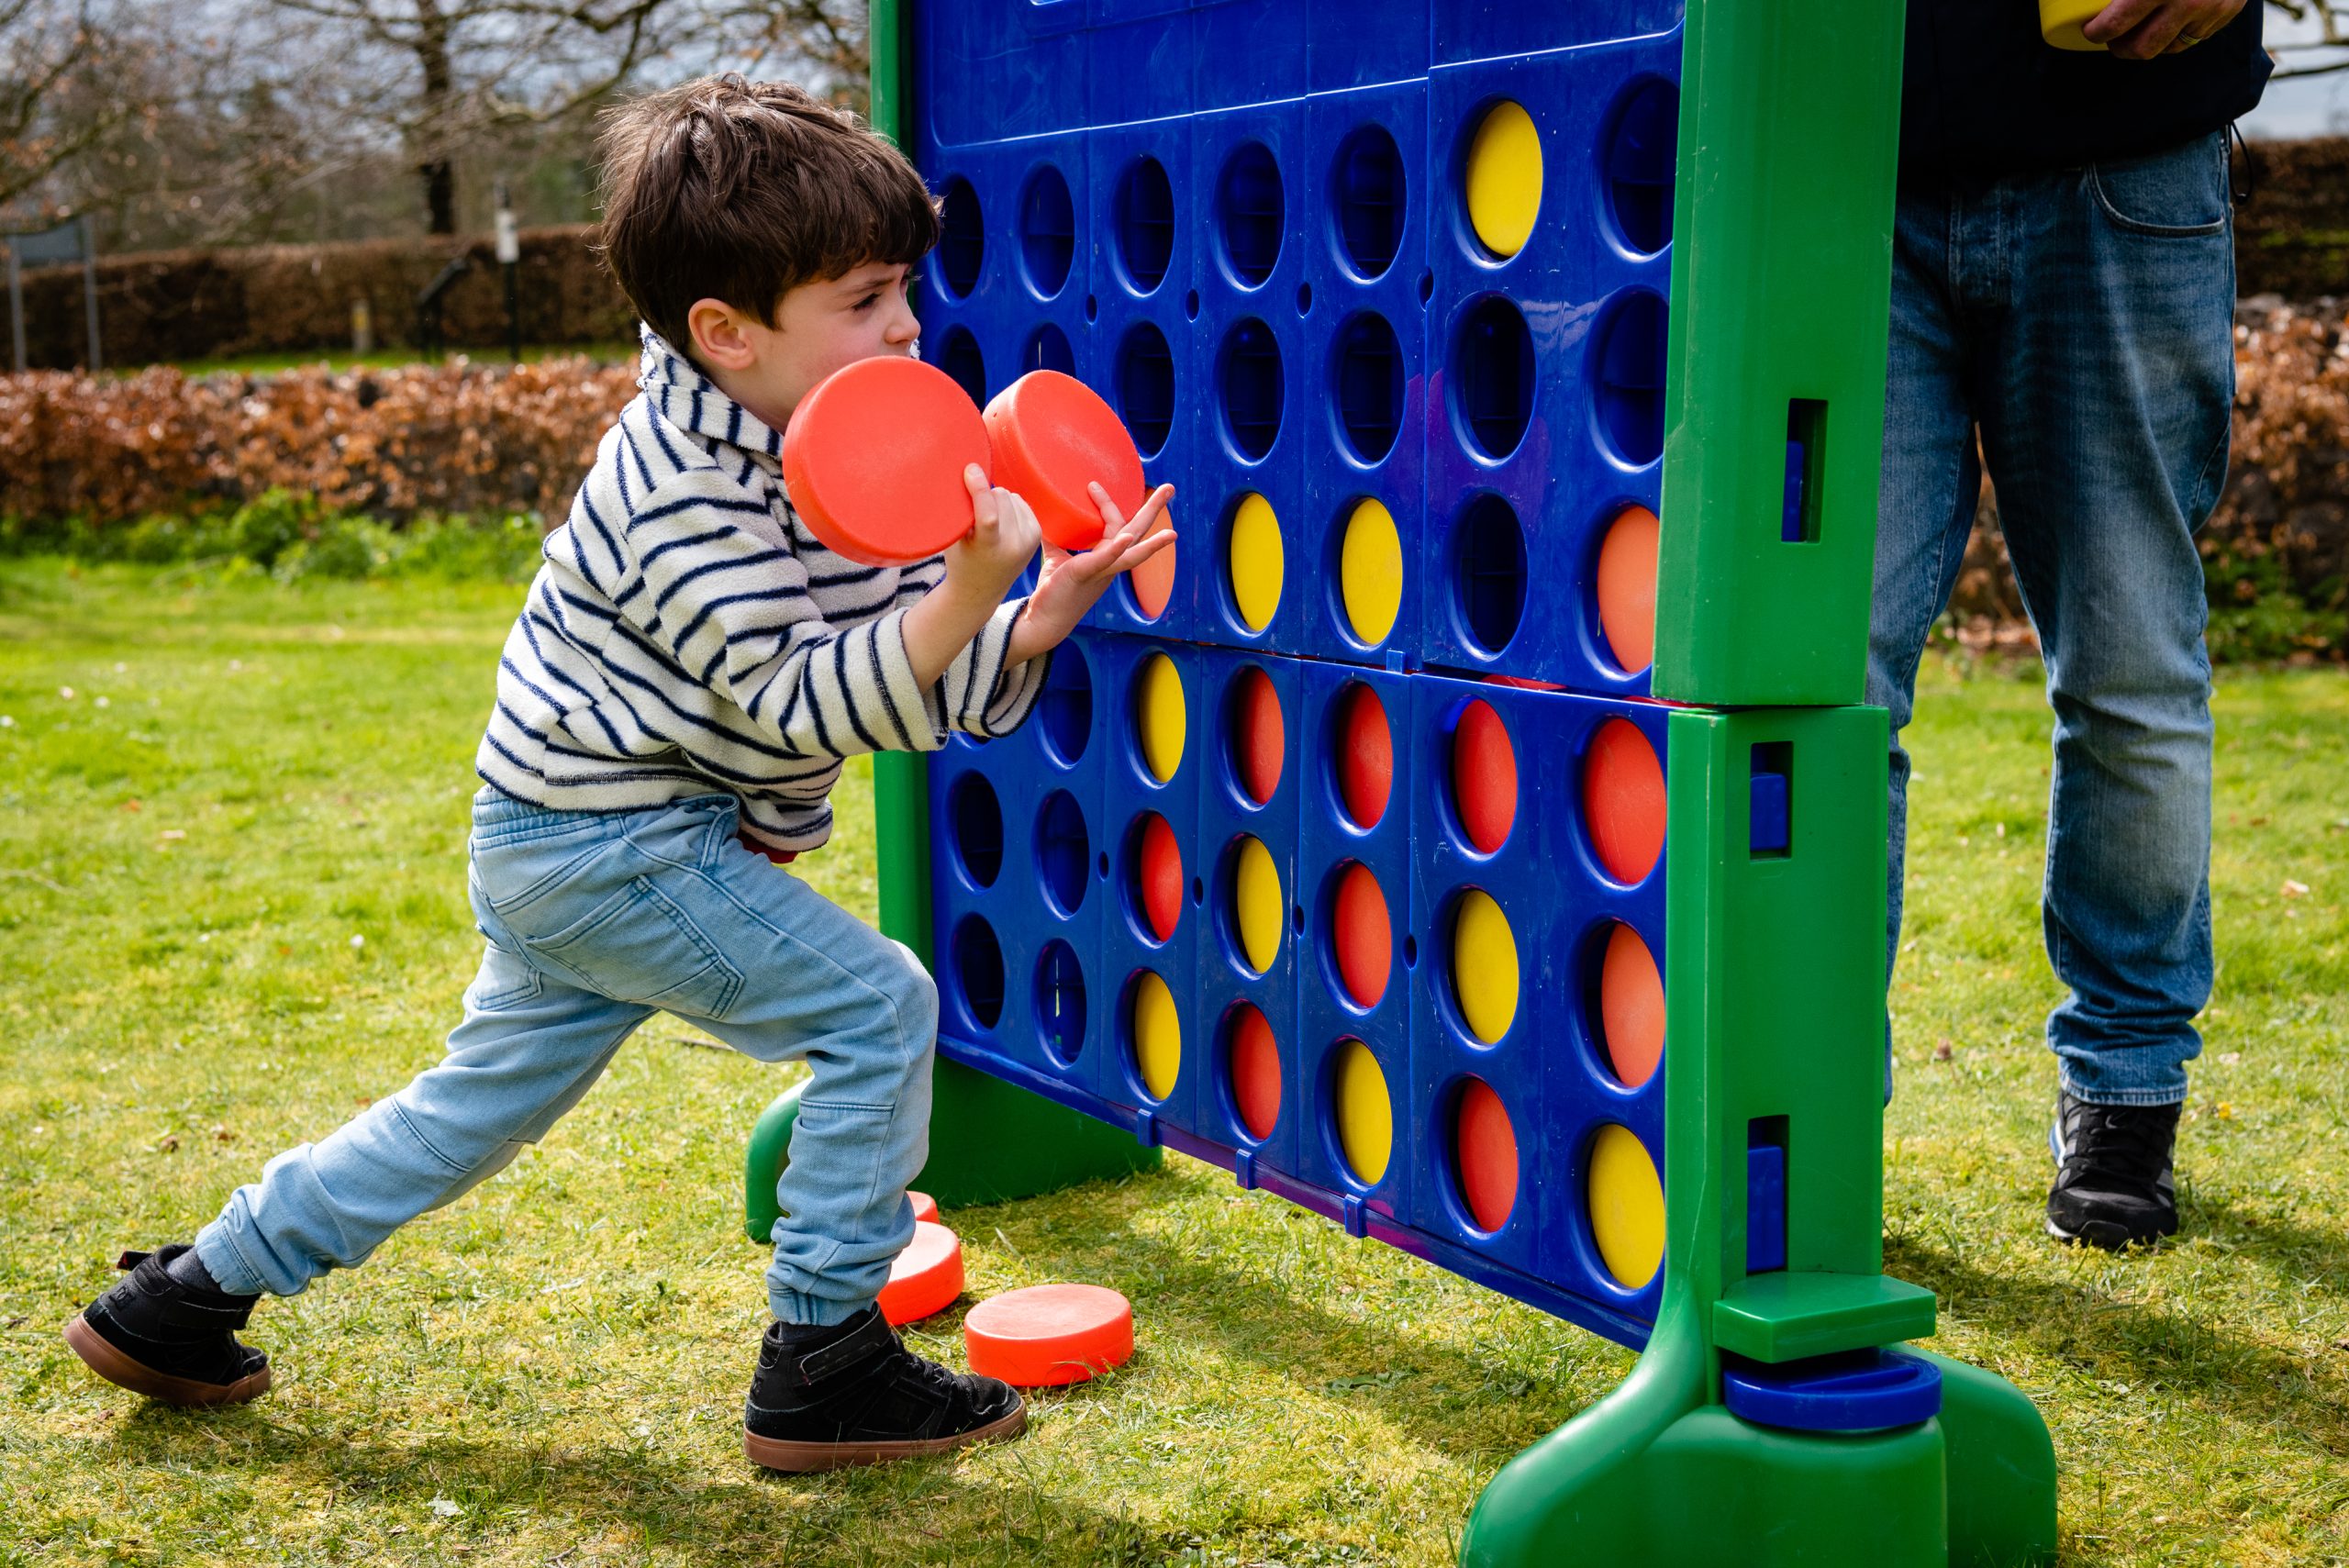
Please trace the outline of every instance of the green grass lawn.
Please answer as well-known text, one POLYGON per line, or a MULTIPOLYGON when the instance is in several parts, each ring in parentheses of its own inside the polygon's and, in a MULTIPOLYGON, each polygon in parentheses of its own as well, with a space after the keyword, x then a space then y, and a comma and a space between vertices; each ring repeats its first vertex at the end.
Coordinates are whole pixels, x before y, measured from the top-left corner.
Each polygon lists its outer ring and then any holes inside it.
MULTIPOLYGON (((275 1356, 279 1385, 257 1406, 204 1416, 149 1407, 92 1379, 58 1339, 59 1325, 107 1283, 115 1251, 187 1236, 273 1151, 318 1135, 435 1059, 477 954, 461 881, 471 758, 517 588, 494 585, 202 584, 41 560, 0 562, 0 1564, 418 1562, 488 1564, 1439 1564, 1479 1488, 1505 1458, 1617 1384, 1629 1353, 1174 1158, 1162 1174, 957 1216, 975 1296, 1053 1277, 1111 1284, 1134 1300, 1142 1351, 1119 1375, 1041 1399, 1025 1440, 939 1461, 796 1481, 754 1473, 739 1453, 739 1407, 764 1313, 761 1251, 740 1234, 739 1155, 753 1116, 786 1078, 656 1022, 546 1144, 456 1205, 393 1239, 369 1267, 262 1308, 250 1337, 275 1356)), ((2130 1259, 2055 1250, 2039 1233, 2052 1073, 2039 1022, 2055 995, 2037 932, 2046 723, 2033 671, 1933 669, 1920 724, 1911 940, 1895 992, 1900 1089, 1887 1128, 1889 1268, 1942 1294, 1941 1350, 1998 1369, 2037 1399, 2056 1433, 2068 1560, 2099 1563, 2349 1562, 2349 1168, 2343 1126, 2349 1010, 2349 684, 2337 672, 2242 673, 2221 680, 2216 906, 2221 968, 2180 1153, 2188 1241, 2130 1259)), ((852 909, 873 913, 869 772, 844 780, 839 839, 802 869, 852 909)), ((933 1354, 960 1355, 956 1315, 918 1335, 933 1354)))

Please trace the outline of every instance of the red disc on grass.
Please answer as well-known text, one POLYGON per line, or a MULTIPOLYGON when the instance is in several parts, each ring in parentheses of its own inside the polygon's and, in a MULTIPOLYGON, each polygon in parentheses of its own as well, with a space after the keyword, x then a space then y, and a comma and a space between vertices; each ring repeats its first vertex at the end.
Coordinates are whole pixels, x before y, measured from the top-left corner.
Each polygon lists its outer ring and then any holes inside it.
POLYGON ((1665 996, 1663 980, 1649 947, 1630 925, 1617 923, 1609 935, 1602 960, 1600 980, 1601 1044, 1609 1064, 1625 1086, 1636 1088, 1648 1081, 1660 1062, 1665 1033, 1665 996))
POLYGON ((1625 719, 1612 718, 1602 725, 1594 739, 1584 765, 1583 806, 1590 840, 1604 869, 1619 883, 1635 885, 1650 874, 1662 852, 1665 836, 1666 795, 1664 772, 1653 746, 1636 726, 1625 719))
POLYGON ((934 1222, 938 1220, 939 1209, 935 1201, 929 1194, 908 1189, 907 1195, 912 1206, 914 1217, 918 1222, 924 1221, 934 1222))
POLYGON ((1341 984, 1356 1005, 1365 1008, 1376 1006, 1386 991, 1391 973, 1393 940, 1387 902, 1374 873, 1360 862, 1350 862, 1342 872, 1332 906, 1332 934, 1336 962, 1341 984))
POLYGON ((1134 441, 1113 408, 1082 382, 1059 371, 1038 370, 1023 375, 991 399, 983 417, 994 456, 994 482, 1022 495, 1034 510, 1045 539, 1064 550, 1077 552, 1097 544, 1104 532, 1100 511, 1087 492, 1089 484, 1101 483, 1122 517, 1130 517, 1145 499, 1143 471, 1134 441))
POLYGON ((1452 777, 1456 810, 1464 829, 1475 850, 1489 854, 1498 850, 1511 830, 1518 802, 1519 779, 1513 746, 1505 724, 1491 706, 1478 699, 1464 708, 1454 730, 1452 752, 1452 777))
POLYGON ((1243 1003, 1236 1009, 1230 1033, 1229 1073, 1234 1103, 1252 1137, 1261 1140, 1270 1137, 1277 1123, 1282 1097, 1281 1071, 1275 1037, 1264 1015, 1254 1005, 1243 1003))
POLYGON ((780 462, 792 504, 810 530, 834 552, 868 566, 905 565, 935 555, 970 531, 973 504, 963 476, 969 464, 990 467, 987 428, 969 396, 944 371, 918 361, 886 355, 853 362, 830 375, 800 401, 785 431, 780 462))
POLYGON ((1520 1176, 1519 1151, 1512 1125, 1497 1095, 1485 1081, 1471 1078, 1464 1087, 1456 1104, 1454 1135, 1455 1167, 1462 1195, 1477 1226, 1487 1232, 1497 1231, 1507 1222, 1513 1208, 1520 1176))
POLYGON ((1337 766, 1340 794, 1348 816, 1356 827, 1366 830, 1376 826, 1386 809, 1393 781, 1393 751, 1391 733, 1382 700, 1368 684, 1355 684, 1341 695, 1337 766))
POLYGON ((1263 670, 1252 667, 1242 673, 1235 685, 1233 715, 1230 737, 1234 773, 1250 800, 1260 806, 1267 804, 1277 788, 1285 759, 1285 722, 1277 694, 1263 670))
POLYGON ((1130 1360, 1135 1348, 1130 1306, 1119 1293, 1104 1287, 1058 1283, 1009 1291, 977 1304, 965 1317, 964 1332, 970 1370, 1019 1387, 1059 1385, 1084 1381, 1130 1360))
POLYGON ((888 1281, 879 1294, 879 1305, 887 1321, 894 1326, 917 1321, 944 1309, 961 1295, 965 1282, 960 1240, 951 1229, 933 1222, 917 1221, 915 1238, 893 1262, 888 1281))
POLYGON ((1160 941, 1169 940, 1175 930, 1185 894, 1182 859, 1179 845, 1170 825, 1156 813, 1147 813, 1144 817, 1136 853, 1139 902, 1151 933, 1160 941))

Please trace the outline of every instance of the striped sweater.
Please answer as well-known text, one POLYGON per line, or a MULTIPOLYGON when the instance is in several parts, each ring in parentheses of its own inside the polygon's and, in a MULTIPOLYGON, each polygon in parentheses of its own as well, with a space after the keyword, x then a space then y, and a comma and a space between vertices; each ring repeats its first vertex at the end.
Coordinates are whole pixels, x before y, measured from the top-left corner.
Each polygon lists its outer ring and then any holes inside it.
POLYGON ((542 563, 500 659, 495 707, 476 759, 479 775, 504 794, 557 810, 636 809, 719 790, 740 797, 745 833, 774 851, 807 851, 829 837, 829 795, 846 756, 885 750, 935 750, 953 729, 985 738, 1008 732, 1026 717, 1041 687, 1047 658, 1006 668, 1005 656, 1023 599, 1007 603, 930 688, 917 684, 902 634, 904 611, 943 577, 940 557, 903 569, 866 567, 830 552, 799 521, 780 478, 781 439, 647 328, 637 395, 603 439, 566 523, 546 538, 542 563))

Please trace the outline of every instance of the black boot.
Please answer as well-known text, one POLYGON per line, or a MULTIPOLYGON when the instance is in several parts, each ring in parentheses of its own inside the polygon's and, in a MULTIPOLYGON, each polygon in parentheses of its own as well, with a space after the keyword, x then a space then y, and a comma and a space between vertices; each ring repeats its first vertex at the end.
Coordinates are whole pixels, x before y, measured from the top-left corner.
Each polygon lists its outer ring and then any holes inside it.
POLYGON ((766 1333, 746 1407, 744 1441, 747 1457, 766 1469, 793 1473, 828 1470, 943 1451, 970 1442, 1019 1435, 1025 1427, 1025 1406, 1017 1392, 997 1380, 953 1372, 907 1351, 876 1306, 842 1324, 819 1328, 772 1324, 766 1333))
POLYGON ((220 1292, 192 1259, 180 1262, 189 1245, 173 1244, 155 1253, 125 1251, 117 1265, 130 1273, 65 1326, 64 1338, 79 1357, 104 1379, 164 1404, 193 1407, 250 1401, 264 1392, 272 1381, 266 1355, 236 1340, 258 1297, 220 1292))
POLYGON ((2052 1236, 2113 1251, 2174 1235, 2178 1229, 2173 1171, 2174 1140, 2181 1108, 2178 1105, 2133 1106, 2089 1104, 2061 1091, 2050 1144, 2061 1167, 2046 1203, 2047 1229, 2052 1236))

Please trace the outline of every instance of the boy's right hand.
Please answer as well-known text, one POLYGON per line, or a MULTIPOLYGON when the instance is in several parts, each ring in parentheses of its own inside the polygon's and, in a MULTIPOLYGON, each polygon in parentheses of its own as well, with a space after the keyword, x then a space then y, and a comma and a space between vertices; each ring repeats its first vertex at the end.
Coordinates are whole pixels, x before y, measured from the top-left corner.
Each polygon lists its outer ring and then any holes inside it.
POLYGON ((998 605, 1038 550, 1041 540, 1040 524, 1029 504, 1013 491, 990 486, 985 473, 974 463, 966 467, 963 479, 973 499, 973 523, 969 532, 944 551, 944 584, 967 604, 998 605))

